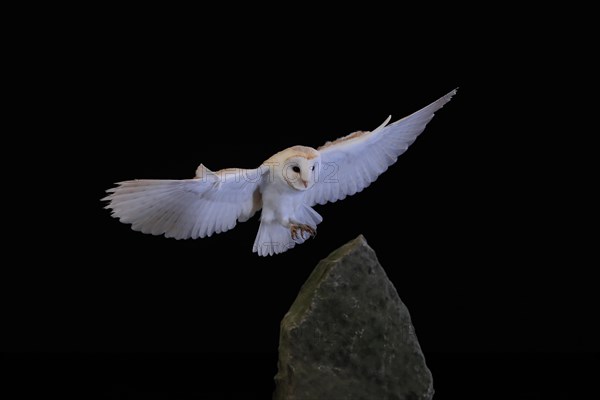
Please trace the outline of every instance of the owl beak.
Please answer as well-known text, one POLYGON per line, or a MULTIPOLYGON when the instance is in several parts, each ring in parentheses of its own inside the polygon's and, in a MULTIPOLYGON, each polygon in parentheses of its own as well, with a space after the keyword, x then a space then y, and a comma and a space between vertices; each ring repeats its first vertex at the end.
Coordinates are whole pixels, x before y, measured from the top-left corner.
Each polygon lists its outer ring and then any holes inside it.
POLYGON ((307 188, 308 182, 304 180, 302 180, 302 184, 303 183, 305 188, 307 188))

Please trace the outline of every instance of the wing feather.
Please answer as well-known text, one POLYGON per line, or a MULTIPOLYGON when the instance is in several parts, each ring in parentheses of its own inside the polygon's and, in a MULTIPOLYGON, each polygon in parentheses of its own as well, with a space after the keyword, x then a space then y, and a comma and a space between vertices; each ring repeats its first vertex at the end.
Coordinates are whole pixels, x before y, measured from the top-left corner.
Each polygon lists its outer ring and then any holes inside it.
POLYGON ((183 239, 210 236, 214 233, 221 233, 233 228, 239 220, 246 220, 261 208, 256 195, 261 179, 256 179, 257 176, 263 176, 269 169, 261 167, 253 170, 234 169, 212 172, 201 165, 198 169, 196 178, 183 180, 135 180, 119 182, 116 187, 106 190, 109 194, 101 200, 110 202, 105 207, 112 210, 112 215, 121 221, 132 225, 132 229, 150 234, 183 239), (251 176, 253 179, 244 179, 251 176))
POLYGON ((361 191, 375 181, 379 175, 386 171, 390 165, 394 164, 399 156, 405 152, 432 119, 435 112, 444 106, 452 97, 456 93, 456 89, 436 101, 416 112, 389 125, 390 116, 385 122, 372 132, 356 132, 326 144, 318 149, 321 155, 320 171, 319 178, 315 184, 305 195, 304 202, 309 205, 322 204, 337 201, 361 191))
MULTIPOLYGON (((190 237, 193 239, 197 239, 199 236, 200 238, 201 221, 203 221, 199 218, 195 218, 192 226, 190 232, 190 237)), ((200 215, 200 212, 202 205, 199 201, 197 204, 195 204, 191 211, 195 215, 200 215)))

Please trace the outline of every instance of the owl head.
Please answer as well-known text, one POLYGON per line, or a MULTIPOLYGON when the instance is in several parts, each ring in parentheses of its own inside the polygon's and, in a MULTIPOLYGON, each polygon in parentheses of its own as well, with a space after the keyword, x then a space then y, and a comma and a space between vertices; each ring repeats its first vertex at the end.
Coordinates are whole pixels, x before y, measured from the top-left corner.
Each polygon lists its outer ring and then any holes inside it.
POLYGON ((304 146, 294 146, 286 151, 287 154, 282 154, 280 168, 277 168, 282 180, 290 187, 299 191, 304 191, 310 189, 317 180, 320 155, 318 151, 312 148, 304 146))

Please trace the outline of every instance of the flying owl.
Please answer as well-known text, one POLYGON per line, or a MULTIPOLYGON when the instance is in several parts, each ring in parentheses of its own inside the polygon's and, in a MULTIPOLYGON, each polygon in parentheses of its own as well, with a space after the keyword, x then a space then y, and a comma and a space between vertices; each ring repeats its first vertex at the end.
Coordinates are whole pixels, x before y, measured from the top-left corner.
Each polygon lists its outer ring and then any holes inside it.
POLYGON ((113 217, 132 225, 132 229, 144 233, 182 239, 195 239, 230 230, 239 222, 245 222, 261 209, 260 224, 252 250, 262 256, 282 253, 302 243, 316 234, 316 227, 323 219, 312 207, 317 204, 337 201, 361 191, 378 178, 415 140, 438 110, 456 94, 456 89, 418 111, 389 125, 390 117, 380 126, 371 132, 359 131, 325 144, 317 149, 299 145, 288 148, 272 156, 255 169, 230 168, 214 172, 200 164, 193 179, 175 180, 133 180, 116 183, 116 187, 106 190, 110 194, 102 199, 109 202, 105 208, 111 209, 113 217))

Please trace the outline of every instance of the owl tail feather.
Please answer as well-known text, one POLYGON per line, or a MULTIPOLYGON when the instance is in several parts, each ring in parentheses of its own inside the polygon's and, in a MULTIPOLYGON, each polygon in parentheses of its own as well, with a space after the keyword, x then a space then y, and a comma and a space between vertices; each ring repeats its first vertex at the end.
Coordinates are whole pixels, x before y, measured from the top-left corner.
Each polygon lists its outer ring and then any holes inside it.
POLYGON ((296 243, 292 240, 291 236, 290 229, 282 225, 276 221, 271 222, 261 221, 253 247, 253 252, 256 252, 260 256, 272 255, 282 253, 294 247, 296 243))
MULTIPOLYGON (((302 237, 292 239, 290 228, 283 225, 276 221, 261 221, 253 247, 253 252, 256 252, 260 256, 272 255, 282 253, 292 248, 297 244, 302 244, 311 236, 305 232, 302 237)), ((315 211, 311 208, 305 205, 301 205, 296 211, 293 220, 296 223, 305 224, 310 226, 316 230, 317 225, 322 221, 322 217, 315 211)))

